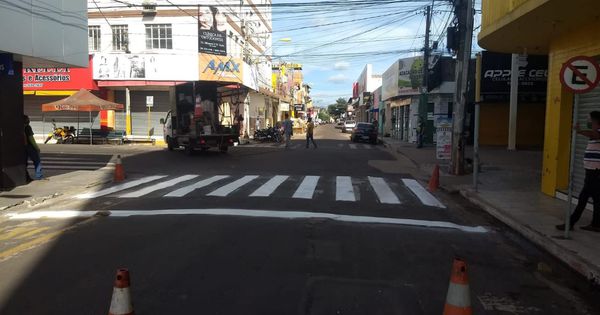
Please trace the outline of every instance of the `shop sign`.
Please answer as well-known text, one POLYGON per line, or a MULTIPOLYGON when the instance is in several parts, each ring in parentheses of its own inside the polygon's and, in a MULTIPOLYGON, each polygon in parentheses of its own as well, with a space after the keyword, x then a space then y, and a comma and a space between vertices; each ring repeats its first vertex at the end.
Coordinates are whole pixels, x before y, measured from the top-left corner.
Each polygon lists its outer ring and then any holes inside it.
POLYGON ((154 97, 152 96, 146 96, 146 106, 149 107, 153 107, 154 101, 154 97))
POLYGON ((564 64, 560 73, 560 79, 563 86, 567 89, 574 93, 581 94, 589 92, 597 86, 600 81, 600 67, 597 61, 592 58, 583 56, 578 56, 571 59, 564 64))
POLYGON ((200 54, 200 80, 203 81, 232 82, 239 83, 243 83, 243 63, 240 59, 231 57, 206 54, 200 54))
POLYGON ((198 52, 222 56, 227 56, 227 41, 226 32, 223 32, 211 30, 199 30, 198 45, 198 52))
POLYGON ((452 151, 452 120, 448 118, 438 118, 436 129, 436 155, 437 159, 442 160, 450 160, 452 151))
MULTIPOLYGON (((483 51, 482 56, 481 87, 482 101, 489 102, 495 101, 504 102, 508 102, 510 98, 510 89, 512 58, 510 54, 506 54, 483 51)), ((526 101, 543 102, 545 99, 547 86, 548 70, 548 56, 543 56, 529 55, 527 58, 527 63, 519 69, 519 97, 521 101, 526 101)))
POLYGON ((423 66, 423 57, 413 57, 398 60, 389 68, 384 73, 382 77, 382 99, 385 100, 396 96, 411 95, 415 95, 420 94, 420 87, 422 86, 423 66))
POLYGON ((280 102, 279 107, 279 111, 284 112, 289 112, 289 103, 284 102, 280 102))
POLYGON ((304 111, 304 105, 302 104, 296 104, 295 106, 294 104, 295 111, 304 111))
POLYGON ((177 81, 194 81, 198 80, 198 59, 197 54, 129 54, 116 53, 112 54, 95 54, 93 58, 93 78, 96 80, 157 80, 166 81, 170 80, 177 81))
POLYGON ((98 88, 94 80, 93 80, 91 63, 92 57, 90 56, 89 62, 90 66, 86 68, 57 67, 45 68, 40 67, 38 68, 27 67, 29 68, 23 68, 23 90, 28 91, 67 90, 78 90, 82 88, 90 90, 97 90, 98 88))

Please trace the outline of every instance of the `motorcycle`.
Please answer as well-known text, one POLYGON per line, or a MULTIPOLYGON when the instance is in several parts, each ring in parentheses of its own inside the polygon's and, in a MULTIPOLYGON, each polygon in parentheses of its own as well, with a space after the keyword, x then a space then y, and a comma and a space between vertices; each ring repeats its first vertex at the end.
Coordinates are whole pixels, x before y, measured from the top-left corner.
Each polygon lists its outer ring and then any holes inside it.
POLYGON ((52 120, 53 130, 48 136, 44 142, 44 144, 48 143, 51 139, 55 139, 58 144, 70 144, 74 143, 75 135, 75 130, 74 126, 69 127, 67 126, 61 127, 57 127, 55 120, 52 120))
POLYGON ((269 127, 269 128, 257 130, 254 133, 254 139, 261 142, 274 142, 278 143, 281 142, 282 138, 282 133, 280 129, 280 128, 273 127, 269 127))

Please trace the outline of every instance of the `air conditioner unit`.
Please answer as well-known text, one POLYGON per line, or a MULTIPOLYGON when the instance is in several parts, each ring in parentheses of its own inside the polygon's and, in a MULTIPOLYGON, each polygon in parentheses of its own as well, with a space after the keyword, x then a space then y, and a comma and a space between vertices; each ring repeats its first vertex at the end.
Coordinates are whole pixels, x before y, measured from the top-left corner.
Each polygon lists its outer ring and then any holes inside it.
POLYGON ((144 16, 149 15, 156 15, 156 2, 152 0, 145 0, 142 4, 142 13, 144 16))

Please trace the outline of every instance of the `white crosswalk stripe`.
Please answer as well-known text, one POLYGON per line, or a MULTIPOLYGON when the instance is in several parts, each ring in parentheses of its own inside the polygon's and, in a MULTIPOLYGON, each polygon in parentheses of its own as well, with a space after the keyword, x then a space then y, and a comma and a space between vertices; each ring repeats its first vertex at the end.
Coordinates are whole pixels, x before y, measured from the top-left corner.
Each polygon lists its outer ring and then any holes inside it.
POLYGON ((320 176, 306 176, 300 185, 297 189, 293 196, 293 198, 302 199, 312 199, 319 180, 320 176))
POLYGON ((216 190, 208 194, 208 196, 226 197, 228 195, 238 189, 254 180, 260 176, 250 175, 249 176, 245 176, 231 183, 219 188, 216 190))
POLYGON ((170 178, 164 175, 158 175, 145 177, 116 185, 99 191, 78 195, 77 199, 87 199, 110 195, 114 197, 127 199, 138 198, 147 196, 171 198, 188 196, 200 189, 210 187, 209 192, 196 192, 194 196, 228 197, 234 193, 238 196, 288 198, 310 200, 317 199, 321 200, 326 199, 344 202, 374 201, 386 205, 400 205, 409 200, 428 206, 440 208, 447 208, 439 200, 425 189, 420 183, 413 179, 399 178, 397 182, 384 177, 370 176, 365 177, 335 176, 328 178, 314 175, 306 176, 275 175, 262 177, 258 175, 248 175, 225 181, 232 177, 228 175, 218 175, 195 180, 201 175, 186 175, 170 178), (298 187, 289 187, 294 185, 299 181, 298 187), (406 189, 399 189, 400 185, 406 189))
POLYGON ((386 204, 400 204, 401 202, 384 179, 379 177, 368 177, 369 181, 373 189, 381 203, 386 204))
POLYGON ((194 191, 195 190, 208 186, 216 182, 229 177, 228 175, 217 175, 219 176, 214 176, 200 181, 195 183, 194 184, 183 187, 165 195, 165 197, 183 197, 188 194, 194 191))
POLYGON ((156 185, 149 186, 136 191, 119 196, 121 198, 135 198, 143 196, 153 192, 159 190, 171 187, 179 183, 193 179, 199 176, 197 175, 184 175, 168 181, 155 184, 156 185))
POLYGON ((336 179, 336 201, 356 201, 356 197, 354 193, 351 177, 347 176, 337 176, 336 179))
POLYGON ((262 186, 255 191, 249 196, 252 197, 267 197, 271 195, 279 186, 289 178, 289 176, 287 176, 277 175, 272 178, 262 186))
POLYGON ((76 196, 77 199, 88 199, 103 196, 121 191, 128 189, 148 183, 168 176, 164 175, 157 175, 155 176, 150 176, 128 182, 121 184, 105 189, 92 193, 81 194, 76 196))
POLYGON ((354 150, 357 149, 357 145, 355 144, 349 144, 349 147, 354 150))
POLYGON ((422 186, 414 179, 401 179, 404 183, 417 197, 421 202, 425 205, 442 208, 446 207, 440 202, 422 186))
POLYGON ((363 147, 364 149, 371 150, 372 148, 372 146, 367 144, 364 144, 363 147))

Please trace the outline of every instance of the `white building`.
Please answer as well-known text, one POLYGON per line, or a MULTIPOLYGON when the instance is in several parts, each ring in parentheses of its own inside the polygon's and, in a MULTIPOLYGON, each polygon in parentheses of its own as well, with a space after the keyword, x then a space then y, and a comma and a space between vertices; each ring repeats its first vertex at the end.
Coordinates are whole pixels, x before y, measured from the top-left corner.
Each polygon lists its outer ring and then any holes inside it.
POLYGON ((373 74, 372 64, 367 64, 361 73, 355 85, 353 96, 354 102, 352 105, 355 111, 356 120, 359 122, 368 122, 372 120, 371 110, 373 107, 373 98, 372 93, 380 87, 382 86, 382 75, 373 74))
POLYGON ((93 56, 93 79, 97 81, 101 95, 105 89, 107 98, 126 105, 125 113, 115 113, 113 129, 126 130, 129 138, 147 138, 149 130, 154 139, 162 139, 162 129, 159 122, 177 101, 175 86, 194 81, 197 89, 204 99, 211 99, 219 104, 221 121, 225 124, 232 124, 240 114, 244 117, 244 129, 249 135, 255 126, 254 121, 268 114, 271 100, 267 93, 271 88, 271 60, 266 56, 271 44, 271 1, 231 0, 210 1, 206 0, 179 0, 175 2, 163 0, 132 0, 125 2, 117 2, 109 0, 88 1, 89 30, 88 39, 90 52, 93 56), (148 103, 151 99, 152 105, 148 122, 148 103))

